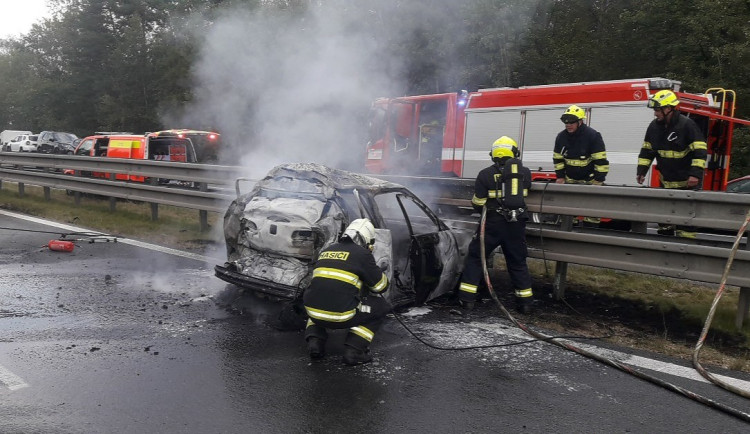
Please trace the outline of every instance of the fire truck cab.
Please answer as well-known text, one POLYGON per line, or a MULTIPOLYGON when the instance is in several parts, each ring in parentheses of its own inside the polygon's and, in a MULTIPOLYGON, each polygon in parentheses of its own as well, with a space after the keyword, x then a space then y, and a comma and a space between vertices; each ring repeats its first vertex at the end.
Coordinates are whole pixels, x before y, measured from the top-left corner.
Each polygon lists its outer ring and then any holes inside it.
MULTIPOLYGON (((365 168, 368 172, 380 174, 443 176, 474 178, 480 170, 490 164, 489 151, 494 139, 506 134, 518 142, 524 164, 532 170, 534 180, 555 180, 552 153, 556 136, 564 127, 559 118, 569 105, 576 104, 586 110, 586 123, 601 133, 605 142, 610 168, 606 183, 610 185, 637 185, 635 179, 638 156, 647 127, 653 118, 653 111, 646 107, 647 100, 661 89, 672 89, 680 99, 679 111, 694 119, 707 139, 709 156, 704 181, 704 189, 725 190, 728 173, 733 124, 746 122, 734 118, 735 92, 718 88, 709 89, 703 95, 680 92, 680 82, 661 78, 638 79, 560 84, 511 88, 485 89, 477 91, 377 99, 372 105, 369 118, 369 135, 365 168)), ((649 183, 659 185, 656 169, 652 167, 649 183)))

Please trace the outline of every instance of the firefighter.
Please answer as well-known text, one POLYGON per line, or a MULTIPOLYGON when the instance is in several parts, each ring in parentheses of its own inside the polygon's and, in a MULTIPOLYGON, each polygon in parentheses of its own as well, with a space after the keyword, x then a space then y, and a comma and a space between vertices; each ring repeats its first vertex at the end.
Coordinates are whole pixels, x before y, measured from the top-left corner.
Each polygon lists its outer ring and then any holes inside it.
MULTIPOLYGON (((679 113, 677 108, 679 101, 675 93, 669 90, 660 90, 649 99, 647 106, 653 110, 655 118, 648 126, 643 144, 639 154, 636 179, 639 184, 643 183, 654 158, 656 158, 660 184, 662 188, 672 189, 697 190, 701 188, 707 154, 707 145, 701 132, 693 120, 679 113)), ((676 235, 679 237, 696 238, 695 227, 659 224, 658 233, 662 235, 676 235)))
MULTIPOLYGON (((558 134, 555 141, 553 153, 553 159, 556 175, 556 183, 602 185, 605 180, 609 170, 609 163, 607 159, 605 144, 600 133, 584 123, 585 115, 585 110, 575 105, 571 105, 561 116, 561 120, 565 125, 565 129, 558 134)), ((601 219, 592 217, 584 217, 584 224, 598 225, 601 219)))
MULTIPOLYGON (((494 141, 490 154, 493 164, 478 173, 475 183, 475 192, 471 202, 477 212, 486 206, 485 241, 485 253, 489 256, 494 249, 501 246, 516 298, 516 307, 519 312, 526 314, 531 313, 533 297, 531 277, 527 265, 527 247, 525 237, 525 228, 528 217, 524 199, 531 185, 531 172, 518 160, 519 152, 517 144, 511 137, 504 136, 494 141)), ((465 312, 473 308, 477 298, 478 287, 483 277, 479 228, 470 242, 459 289, 459 302, 465 312)))
POLYGON ((377 265, 371 252, 375 241, 375 230, 373 225, 367 218, 352 220, 339 241, 321 252, 315 265, 311 282, 303 297, 304 306, 308 316, 305 337, 311 359, 324 358, 327 329, 350 329, 345 341, 346 348, 342 361, 348 365, 364 364, 373 360, 368 347, 389 309, 388 304, 380 295, 388 288, 388 279, 377 265), (368 292, 379 295, 365 298, 368 292))

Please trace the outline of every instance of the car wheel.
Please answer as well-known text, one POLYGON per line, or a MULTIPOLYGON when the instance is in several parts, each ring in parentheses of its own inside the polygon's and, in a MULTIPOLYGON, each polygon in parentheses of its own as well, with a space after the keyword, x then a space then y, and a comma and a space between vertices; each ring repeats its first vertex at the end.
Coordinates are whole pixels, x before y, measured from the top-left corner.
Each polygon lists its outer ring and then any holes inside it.
POLYGON ((66 155, 73 155, 73 152, 69 150, 69 151, 66 152, 66 155))

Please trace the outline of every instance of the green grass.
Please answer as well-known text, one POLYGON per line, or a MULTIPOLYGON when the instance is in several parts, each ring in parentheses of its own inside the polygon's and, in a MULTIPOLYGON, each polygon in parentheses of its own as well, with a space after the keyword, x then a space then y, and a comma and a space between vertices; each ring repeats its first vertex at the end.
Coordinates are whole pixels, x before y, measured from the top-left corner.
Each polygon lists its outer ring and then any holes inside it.
MULTIPOLYGON (((702 330, 718 289, 719 284, 707 284, 680 279, 674 279, 629 272, 618 271, 570 264, 567 275, 567 283, 569 287, 583 290, 596 296, 626 301, 633 305, 640 306, 646 316, 650 310, 656 315, 668 316, 679 319, 684 327, 688 327, 698 331, 702 330)), ((728 341, 741 342, 740 347, 750 349, 750 325, 747 320, 740 331, 736 328, 735 321, 740 289, 734 286, 726 286, 717 307, 710 329, 714 334, 722 334, 728 341)), ((554 271, 552 266, 545 267, 541 260, 530 260, 530 269, 535 278, 551 284, 554 271)))

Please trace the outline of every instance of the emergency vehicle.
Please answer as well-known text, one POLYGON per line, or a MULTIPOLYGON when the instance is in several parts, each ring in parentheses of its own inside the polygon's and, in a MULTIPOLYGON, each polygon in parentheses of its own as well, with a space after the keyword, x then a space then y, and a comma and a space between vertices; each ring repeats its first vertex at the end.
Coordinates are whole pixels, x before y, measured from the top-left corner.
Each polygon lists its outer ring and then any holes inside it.
MULTIPOLYGON (((372 105, 369 117, 369 135, 365 168, 369 173, 474 178, 480 170, 490 164, 489 152, 491 144, 500 136, 507 135, 517 140, 524 164, 531 169, 534 181, 555 179, 552 155, 556 135, 565 128, 559 119, 568 106, 575 104, 586 110, 586 124, 600 132, 605 142, 609 164, 608 185, 636 185, 636 168, 646 129, 653 118, 653 111, 647 108, 647 100, 659 90, 668 89, 676 93, 680 101, 678 110, 696 121, 707 139, 708 155, 703 188, 710 190, 725 190, 727 181, 734 124, 750 125, 748 121, 734 118, 736 96, 733 91, 714 87, 701 94, 680 92, 681 82, 660 78, 635 79, 573 83, 512 88, 483 89, 476 92, 449 93, 377 99, 372 105)), ((658 185, 658 173, 653 165, 646 183, 653 186, 658 185)))
POLYGON ((168 143, 170 140, 186 144, 186 161, 190 162, 205 163, 216 163, 219 157, 219 153, 221 149, 220 134, 215 132, 186 129, 171 129, 145 134, 151 143, 168 143), (183 141, 188 139, 188 143, 183 141))
MULTIPOLYGON (((213 152, 210 147, 218 140, 218 133, 190 130, 166 130, 142 135, 136 135, 129 133, 101 133, 83 138, 74 151, 74 155, 113 158, 142 159, 161 161, 188 162, 192 163, 199 162, 198 156, 213 152), (198 154, 198 149, 204 150, 202 154, 198 154), (203 146, 197 149, 196 142, 203 146)), ((144 182, 145 178, 140 176, 121 174, 116 174, 116 179, 144 182)), ((82 176, 88 176, 108 178, 110 174, 102 172, 83 172, 82 176)))

